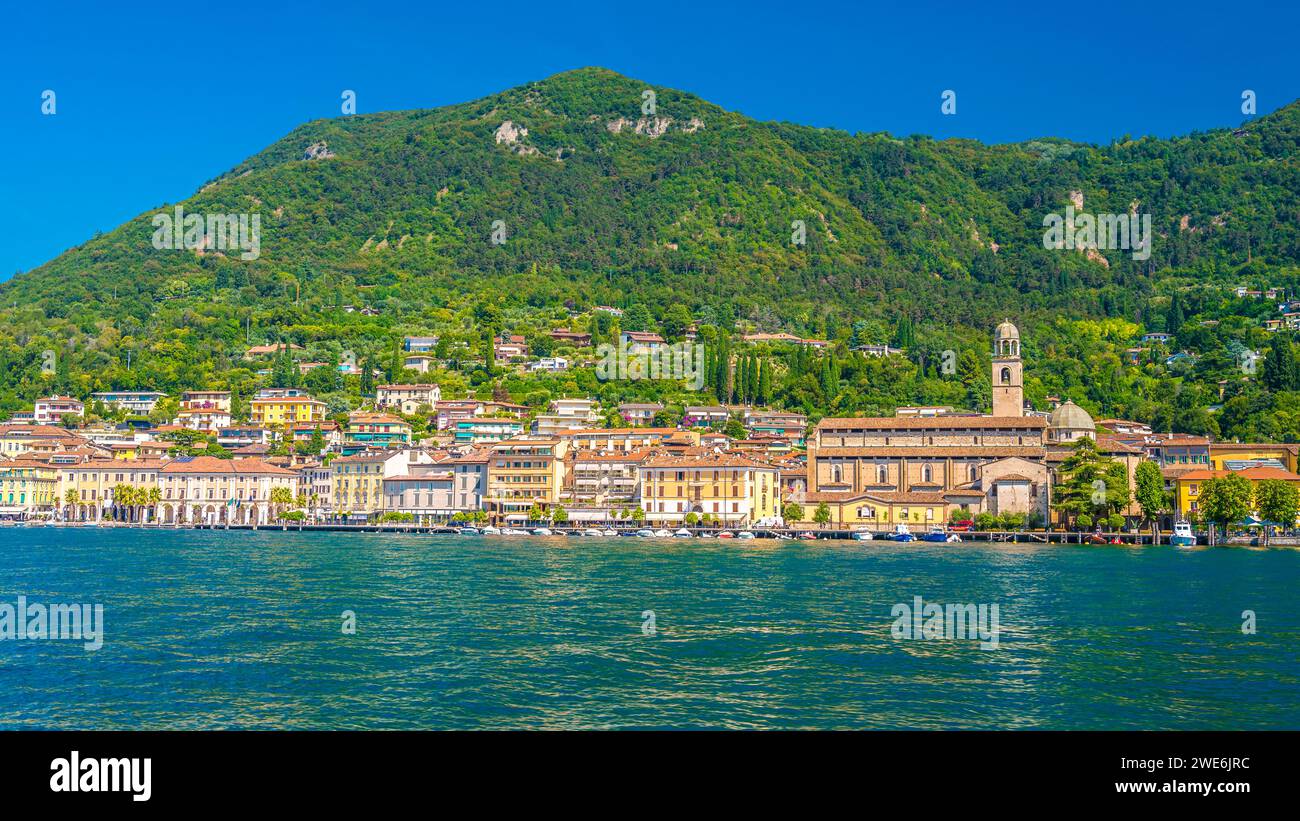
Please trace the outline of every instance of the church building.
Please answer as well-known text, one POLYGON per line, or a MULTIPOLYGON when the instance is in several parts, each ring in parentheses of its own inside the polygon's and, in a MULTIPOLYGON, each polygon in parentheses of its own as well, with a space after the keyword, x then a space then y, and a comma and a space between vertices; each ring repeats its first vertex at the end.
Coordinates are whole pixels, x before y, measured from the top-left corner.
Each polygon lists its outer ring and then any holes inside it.
POLYGON ((1081 435, 1096 436, 1092 419, 1082 408, 1067 402, 1049 416, 1026 413, 1023 389, 1023 367, 1019 330, 1008 319, 996 327, 991 364, 992 413, 897 417, 824 418, 816 427, 808 448, 808 491, 805 495, 807 519, 819 503, 827 503, 835 526, 888 528, 903 521, 913 526, 945 524, 952 509, 964 508, 972 514, 1014 512, 1045 520, 1049 503, 1049 473, 1060 451, 1081 435))

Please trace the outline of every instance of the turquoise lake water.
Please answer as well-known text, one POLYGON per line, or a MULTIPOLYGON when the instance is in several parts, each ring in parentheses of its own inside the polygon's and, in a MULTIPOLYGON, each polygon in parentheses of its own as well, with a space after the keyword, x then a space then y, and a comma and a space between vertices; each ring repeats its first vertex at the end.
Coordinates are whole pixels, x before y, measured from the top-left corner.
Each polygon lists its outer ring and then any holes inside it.
POLYGON ((103 648, 89 652, 80 641, 0 640, 0 727, 91 729, 493 728, 1194 729, 1300 728, 1300 550, 1268 550, 860 543, 381 535, 17 528, 0 530, 0 602, 103 604, 103 648), (999 605, 998 649, 965 639, 895 639, 892 608, 917 596, 932 602, 999 605), (356 634, 341 630, 346 609, 356 613, 356 634), (1241 631, 1246 609, 1255 612, 1256 634, 1241 631), (645 630, 647 609, 654 612, 654 632, 645 630))

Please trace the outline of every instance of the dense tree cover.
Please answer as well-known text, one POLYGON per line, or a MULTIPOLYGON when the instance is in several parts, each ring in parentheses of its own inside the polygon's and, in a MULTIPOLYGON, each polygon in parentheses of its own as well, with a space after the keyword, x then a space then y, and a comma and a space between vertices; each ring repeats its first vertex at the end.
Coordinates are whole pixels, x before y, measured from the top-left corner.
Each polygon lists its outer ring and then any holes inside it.
POLYGON ((1088 145, 1056 140, 997 146, 756 122, 679 91, 658 88, 654 118, 641 114, 645 84, 602 69, 582 69, 461 105, 432 110, 361 115, 306 124, 181 202, 187 214, 259 214, 261 255, 245 262, 236 250, 156 250, 151 219, 165 204, 0 286, 0 414, 10 413, 50 390, 81 396, 109 388, 230 388, 240 408, 261 385, 301 384, 343 414, 382 378, 402 379, 399 343, 404 334, 435 334, 448 367, 433 374, 450 395, 505 396, 532 404, 579 391, 610 401, 656 398, 673 406, 700 401, 673 383, 598 383, 590 372, 524 377, 493 361, 491 339, 496 333, 521 333, 542 352, 572 354, 545 335, 556 326, 589 331, 596 343, 614 341, 618 329, 652 329, 677 342, 696 323, 707 352, 706 390, 714 400, 767 403, 822 414, 889 413, 898 404, 923 402, 987 409, 988 329, 1008 315, 1024 333, 1028 398, 1043 408, 1049 395, 1068 396, 1096 415, 1136 417, 1164 429, 1244 439, 1300 440, 1300 374, 1289 338, 1265 334, 1260 323, 1277 312, 1273 301, 1234 298, 1230 286, 1300 288, 1300 106, 1294 104, 1239 129, 1088 145), (1092 253, 1043 248, 1044 216, 1064 211, 1076 191, 1090 213, 1150 213, 1155 236, 1149 260, 1108 248, 1092 253), (747 330, 783 331, 835 343, 826 355, 785 346, 741 346, 737 334, 747 330), (324 367, 300 375, 288 356, 245 362, 248 345, 291 342, 324 367), (1126 352, 1146 330, 1174 333, 1170 346, 1148 345, 1133 365, 1126 352), (851 350, 857 344, 904 346, 906 357, 869 358, 851 350), (1242 351, 1267 350, 1258 374, 1240 368, 1242 351), (323 142, 333 157, 304 160, 307 147, 323 142), (597 304, 626 309, 622 320, 588 310, 597 304), (496 137, 507 119, 526 133, 496 137), (356 364, 361 376, 339 376, 339 363, 356 364), (1195 357, 1166 365, 1167 357, 1184 349, 1195 357), (944 351, 958 353, 956 369, 944 368, 944 351))

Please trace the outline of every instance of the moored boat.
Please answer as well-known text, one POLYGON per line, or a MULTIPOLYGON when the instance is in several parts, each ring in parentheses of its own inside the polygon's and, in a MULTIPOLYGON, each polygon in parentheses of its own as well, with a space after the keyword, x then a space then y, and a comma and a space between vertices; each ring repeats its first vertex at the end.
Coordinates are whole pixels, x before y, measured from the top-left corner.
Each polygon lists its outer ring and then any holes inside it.
POLYGON ((548 536, 555 535, 551 529, 544 527, 539 527, 532 530, 532 535, 541 536, 548 536))
POLYGON ((896 525, 891 537, 892 540, 902 542, 911 542, 917 539, 910 531, 910 529, 906 523, 900 523, 896 525))
POLYGON ((1190 523, 1186 521, 1179 521, 1174 524, 1173 533, 1170 538, 1170 544, 1174 546, 1185 547, 1195 546, 1198 543, 1196 537, 1192 531, 1190 523))
POLYGON ((851 539, 859 541, 872 541, 874 538, 872 532, 865 530, 856 530, 851 533, 851 539))
POLYGON ((470 526, 465 526, 458 529, 458 533, 461 535, 479 535, 482 533, 478 528, 470 526))
POLYGON ((755 539, 755 534, 749 531, 741 531, 736 534, 734 538, 741 539, 755 539))
POLYGON ((692 538, 693 536, 690 530, 685 528, 681 528, 674 532, 673 536, 676 538, 692 538))
POLYGON ((937 525, 931 527, 928 532, 921 537, 921 540, 929 542, 948 542, 948 537, 943 528, 937 525))
POLYGON ((635 534, 638 537, 645 538, 654 537, 656 533, 652 530, 647 528, 643 528, 636 531, 635 534))

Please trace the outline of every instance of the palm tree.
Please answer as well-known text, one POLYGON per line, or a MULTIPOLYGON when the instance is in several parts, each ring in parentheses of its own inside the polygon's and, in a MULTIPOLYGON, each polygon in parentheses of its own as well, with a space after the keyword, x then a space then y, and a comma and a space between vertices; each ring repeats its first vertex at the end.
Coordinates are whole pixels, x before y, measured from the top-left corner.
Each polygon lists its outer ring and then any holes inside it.
POLYGON ((295 500, 293 492, 288 487, 276 487, 271 490, 270 499, 275 517, 278 521, 282 516, 284 506, 288 506, 293 505, 295 500))
POLYGON ((152 508, 151 520, 156 523, 158 519, 158 506, 162 499, 161 489, 156 486, 150 486, 145 493, 145 501, 152 508))
MULTIPOLYGON (((71 513, 71 518, 75 519, 79 503, 78 493, 75 489, 69 488, 64 495, 64 499, 66 507, 71 513)), ((69 519, 69 514, 65 513, 65 521, 69 519)))

